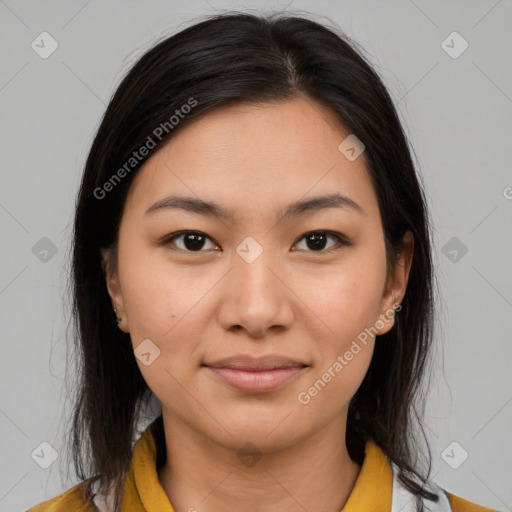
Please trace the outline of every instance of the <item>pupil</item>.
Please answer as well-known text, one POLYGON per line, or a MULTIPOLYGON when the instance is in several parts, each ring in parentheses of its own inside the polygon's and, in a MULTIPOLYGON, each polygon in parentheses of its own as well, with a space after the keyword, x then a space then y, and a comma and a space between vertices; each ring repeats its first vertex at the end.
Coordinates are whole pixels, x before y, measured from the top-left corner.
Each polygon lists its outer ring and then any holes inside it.
POLYGON ((325 241, 326 237, 325 234, 312 234, 307 238, 308 244, 312 243, 312 246, 308 246, 311 248, 318 249, 323 249, 325 246, 325 241), (323 242, 317 243, 319 242, 318 238, 320 237, 323 238, 323 242))
POLYGON ((201 249, 204 244, 204 238, 202 235, 198 234, 190 233, 192 234, 187 234, 184 239, 184 243, 187 248, 187 249, 192 250, 201 249), (198 239, 203 239, 199 241, 199 245, 198 243, 197 245, 198 239), (195 243, 196 245, 193 244, 195 243))

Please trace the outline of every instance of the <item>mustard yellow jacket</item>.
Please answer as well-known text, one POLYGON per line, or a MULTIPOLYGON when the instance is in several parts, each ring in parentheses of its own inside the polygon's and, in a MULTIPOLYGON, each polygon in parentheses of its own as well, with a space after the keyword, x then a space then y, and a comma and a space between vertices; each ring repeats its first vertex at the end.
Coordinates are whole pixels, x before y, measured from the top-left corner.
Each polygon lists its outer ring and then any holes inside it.
MULTIPOLYGON (((378 446, 372 441, 368 441, 365 448, 365 456, 359 476, 346 504, 341 512, 389 512, 414 510, 411 506, 411 497, 401 485, 389 460, 378 446)), ((150 425, 142 434, 135 445, 130 469, 124 483, 121 505, 121 512, 175 512, 159 481, 156 465, 156 443, 150 425)), ((100 495, 88 497, 89 481, 87 480, 71 488, 62 494, 33 507, 28 512, 103 512, 109 511, 108 505, 100 495)), ((442 498, 439 503, 427 502, 432 511, 470 512, 497 512, 465 500, 439 488, 442 498)))

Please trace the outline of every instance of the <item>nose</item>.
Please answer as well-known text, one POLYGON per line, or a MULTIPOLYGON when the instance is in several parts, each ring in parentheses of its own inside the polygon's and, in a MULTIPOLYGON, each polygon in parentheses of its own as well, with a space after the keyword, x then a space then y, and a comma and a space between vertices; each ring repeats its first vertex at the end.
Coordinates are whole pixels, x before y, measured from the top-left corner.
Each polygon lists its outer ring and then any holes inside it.
POLYGON ((236 331, 244 330, 250 336, 256 338, 262 338, 270 331, 288 330, 293 322, 295 314, 293 303, 294 295, 287 282, 282 266, 277 265, 270 252, 264 250, 258 258, 250 263, 237 255, 233 260, 234 267, 224 278, 220 305, 218 309, 218 319, 225 330, 236 331))

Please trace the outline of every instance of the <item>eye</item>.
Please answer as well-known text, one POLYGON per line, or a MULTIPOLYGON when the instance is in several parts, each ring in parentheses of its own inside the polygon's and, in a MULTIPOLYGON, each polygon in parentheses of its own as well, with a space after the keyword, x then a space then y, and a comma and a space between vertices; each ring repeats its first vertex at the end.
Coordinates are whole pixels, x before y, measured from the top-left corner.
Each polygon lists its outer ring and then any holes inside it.
MULTIPOLYGON (((178 246, 179 249, 189 252, 202 252, 201 249, 204 248, 205 242, 207 240, 212 240, 208 236, 201 232, 197 231, 183 231, 181 232, 175 233, 166 238, 163 242, 163 246, 164 245, 174 244, 174 240, 183 239, 181 248, 178 246)), ((214 249, 218 247, 216 244, 212 244, 214 249)))
POLYGON ((308 233, 307 233, 300 238, 299 241, 304 240, 307 248, 312 248, 312 252, 329 252, 341 246, 347 246, 351 244, 336 233, 327 231, 313 231, 308 233), (326 249, 326 243, 329 238, 335 241, 334 245, 332 245, 326 249))
MULTIPOLYGON (((162 246, 175 245, 177 248, 186 252, 204 252, 205 245, 206 241, 210 241, 212 245, 211 249, 216 249, 220 248, 217 244, 213 243, 212 239, 205 234, 199 231, 192 231, 188 230, 171 234, 162 241, 162 246), (175 242, 179 240, 180 244, 175 242)), ((301 250, 306 250, 310 249, 311 252, 329 252, 341 246, 352 245, 338 234, 333 232, 325 231, 314 231, 304 234, 295 245, 304 239, 306 244, 306 249, 298 249, 301 250), (329 239, 334 240, 335 243, 326 248, 326 244, 329 239)))

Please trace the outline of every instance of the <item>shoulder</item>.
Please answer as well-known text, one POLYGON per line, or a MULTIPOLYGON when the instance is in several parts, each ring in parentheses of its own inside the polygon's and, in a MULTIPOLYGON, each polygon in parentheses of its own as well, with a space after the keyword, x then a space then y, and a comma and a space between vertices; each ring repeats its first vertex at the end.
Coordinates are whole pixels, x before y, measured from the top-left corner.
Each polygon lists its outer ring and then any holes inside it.
MULTIPOLYGON (((473 503, 451 493, 434 481, 430 481, 426 487, 429 491, 438 496, 438 500, 434 501, 427 499, 423 499, 424 509, 434 512, 498 512, 498 511, 473 503)), ((391 512, 407 512, 416 510, 414 504, 417 498, 403 483, 398 476, 399 471, 396 465, 391 463, 393 470, 392 505, 391 512)))
POLYGON ((444 491, 449 500, 451 508, 453 512, 498 512, 498 511, 484 507, 468 501, 451 493, 444 491))
POLYGON ((88 497, 88 493, 89 481, 87 480, 76 485, 63 493, 48 500, 38 504, 26 511, 27 512, 97 512, 97 509, 88 497))

